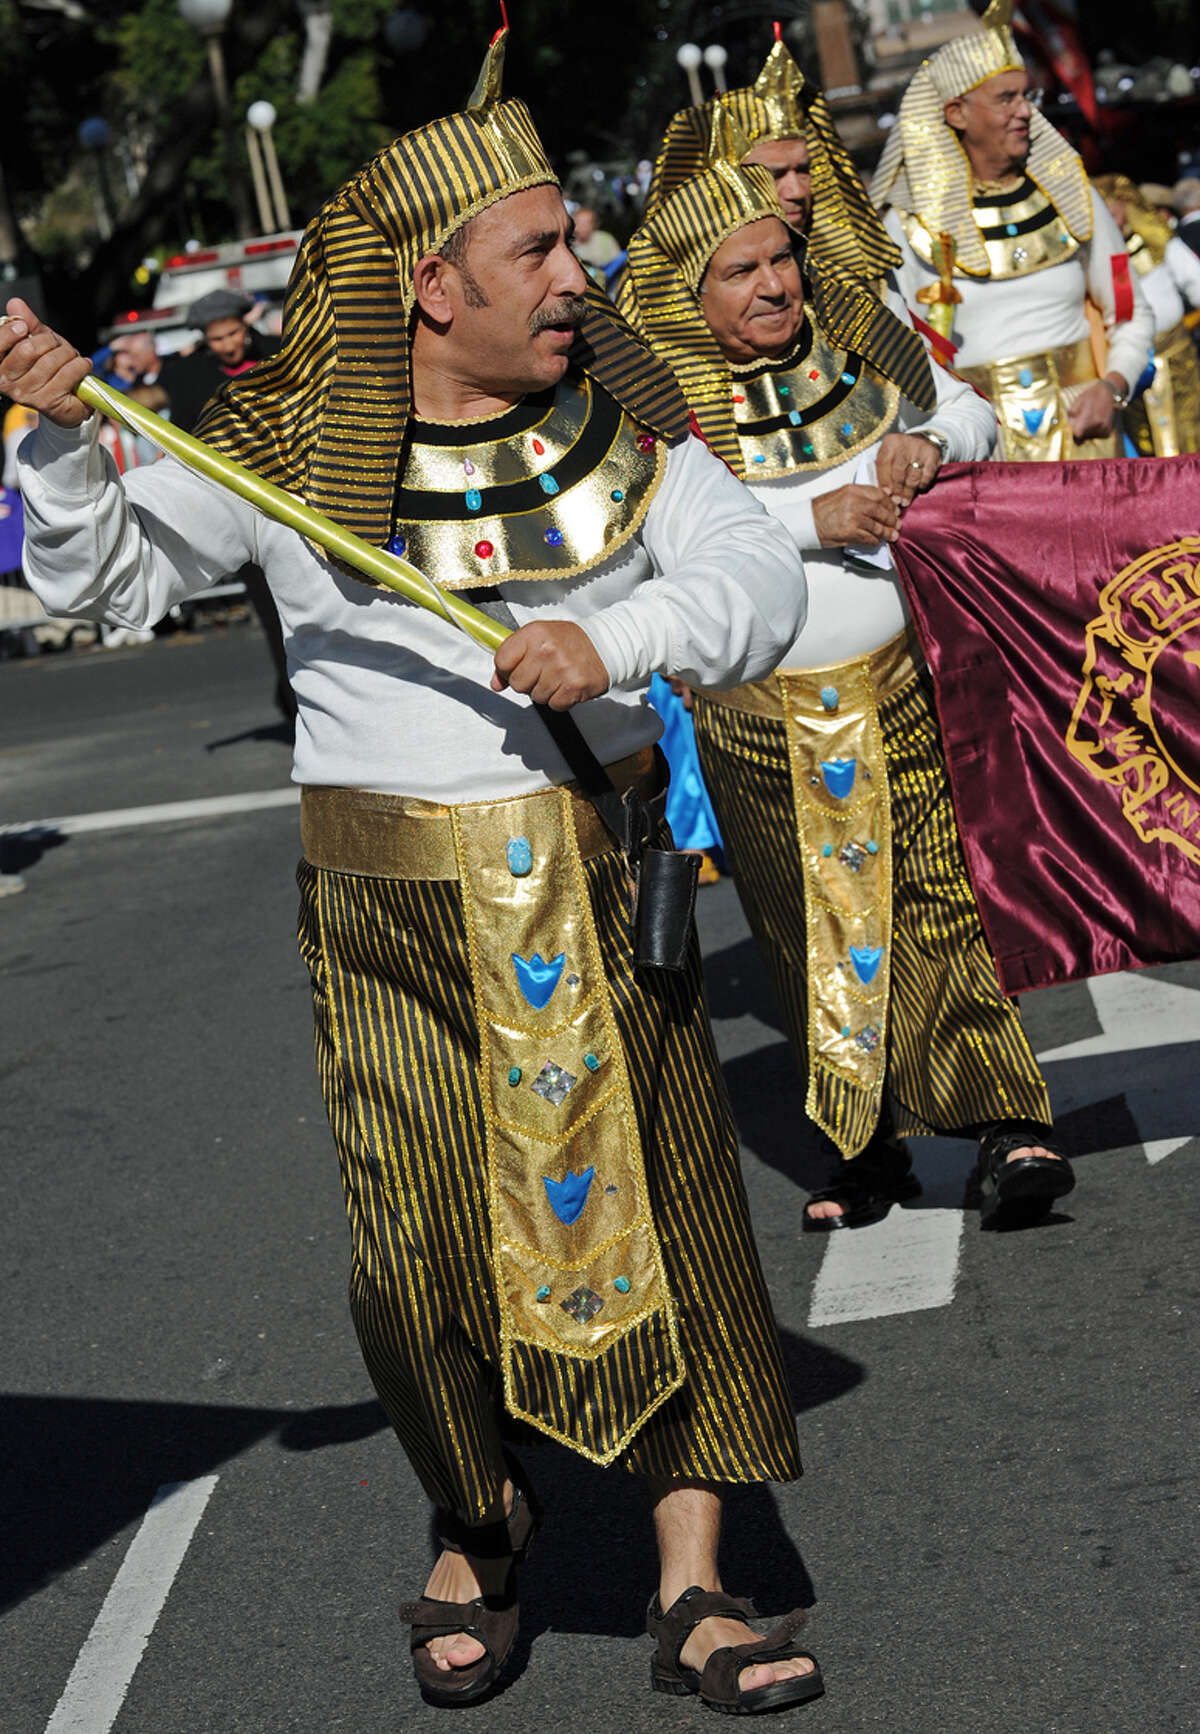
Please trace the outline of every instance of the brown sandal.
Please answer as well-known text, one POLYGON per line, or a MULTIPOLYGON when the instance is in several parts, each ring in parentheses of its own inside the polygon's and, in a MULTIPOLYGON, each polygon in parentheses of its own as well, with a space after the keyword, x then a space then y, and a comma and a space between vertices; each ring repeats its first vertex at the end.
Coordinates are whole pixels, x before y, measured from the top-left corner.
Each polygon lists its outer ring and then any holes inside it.
POLYGON ((659 1646, 651 1665, 651 1683, 653 1690, 681 1696, 698 1694, 705 1707, 724 1714, 745 1715, 780 1709, 812 1700, 824 1693, 823 1677, 813 1655, 796 1647, 793 1636, 806 1623, 806 1614, 798 1608, 787 1615, 766 1635, 738 1646, 727 1646, 713 1652, 700 1673, 680 1661, 680 1653, 692 1630, 708 1617, 734 1618, 748 1626, 757 1613, 750 1601, 692 1586, 663 1614, 656 1594, 647 1613, 647 1629, 659 1646), (802 1658, 811 1662, 813 1671, 742 1692, 738 1676, 748 1665, 802 1658))

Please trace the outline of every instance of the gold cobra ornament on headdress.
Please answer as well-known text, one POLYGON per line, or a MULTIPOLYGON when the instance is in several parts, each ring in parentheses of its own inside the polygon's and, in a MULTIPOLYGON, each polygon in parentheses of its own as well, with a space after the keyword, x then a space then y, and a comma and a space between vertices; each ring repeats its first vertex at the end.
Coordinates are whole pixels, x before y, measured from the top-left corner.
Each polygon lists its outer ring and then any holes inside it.
POLYGON ((835 126, 822 92, 805 77, 783 41, 778 23, 774 43, 753 85, 733 89, 701 106, 678 111, 669 125, 656 163, 645 210, 648 218, 663 199, 706 167, 714 112, 718 106, 728 108, 746 139, 748 151, 763 140, 799 138, 807 143, 814 210, 807 233, 811 256, 820 268, 865 282, 872 282, 900 263, 900 251, 887 234, 835 126))

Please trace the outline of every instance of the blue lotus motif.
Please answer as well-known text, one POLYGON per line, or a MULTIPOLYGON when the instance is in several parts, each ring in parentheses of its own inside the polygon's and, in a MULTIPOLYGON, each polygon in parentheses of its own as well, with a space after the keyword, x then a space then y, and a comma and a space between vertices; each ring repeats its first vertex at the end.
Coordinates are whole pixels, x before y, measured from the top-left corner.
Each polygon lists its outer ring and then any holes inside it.
POLYGON ((827 761, 821 761, 821 768, 826 786, 831 794, 840 799, 846 798, 853 788, 856 772, 856 759, 852 757, 847 759, 838 759, 827 761))
POLYGON ((850 951, 851 961, 860 980, 864 985, 869 985, 877 973, 883 954, 882 947, 857 947, 851 946, 850 951))
POLYGON ((1029 434, 1034 437, 1039 431, 1047 412, 1045 408, 1035 409, 1026 408, 1021 411, 1029 434))
POLYGON ((555 1214, 564 1225, 570 1226, 579 1218, 586 1204, 591 1184, 596 1173, 593 1165, 579 1173, 568 1172, 560 1183, 548 1177, 543 1177, 548 1200, 555 1214))
POLYGON ((565 953, 561 953, 548 963, 539 952, 535 951, 529 961, 514 953, 512 959, 521 991, 529 1004, 540 1011, 548 1004, 557 986, 565 964, 565 953))

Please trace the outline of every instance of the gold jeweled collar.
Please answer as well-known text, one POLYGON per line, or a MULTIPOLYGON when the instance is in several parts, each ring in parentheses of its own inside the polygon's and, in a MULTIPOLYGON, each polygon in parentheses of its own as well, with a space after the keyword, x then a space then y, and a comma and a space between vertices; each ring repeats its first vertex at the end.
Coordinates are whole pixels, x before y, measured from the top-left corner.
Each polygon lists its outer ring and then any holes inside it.
POLYGON ((455 590, 523 580, 565 579, 579 575, 608 558, 637 531, 662 478, 667 443, 630 416, 604 388, 586 374, 572 369, 555 389, 526 398, 500 416, 466 425, 411 421, 411 441, 396 496, 392 550, 415 564, 444 589, 455 590))
MULTIPOLYGON (((1000 192, 983 191, 977 184, 972 193, 972 213, 983 240, 991 279, 1020 277, 1063 262, 1077 253, 1080 245, 1043 191, 1026 174, 1015 188, 1000 192)), ((927 265, 933 265, 932 237, 918 217, 903 213, 904 225, 912 248, 927 265)))
POLYGON ((735 423, 744 461, 746 482, 780 477, 799 471, 821 471, 850 458, 873 444, 894 425, 901 391, 866 358, 832 343, 808 315, 797 347, 784 358, 731 367, 735 423))

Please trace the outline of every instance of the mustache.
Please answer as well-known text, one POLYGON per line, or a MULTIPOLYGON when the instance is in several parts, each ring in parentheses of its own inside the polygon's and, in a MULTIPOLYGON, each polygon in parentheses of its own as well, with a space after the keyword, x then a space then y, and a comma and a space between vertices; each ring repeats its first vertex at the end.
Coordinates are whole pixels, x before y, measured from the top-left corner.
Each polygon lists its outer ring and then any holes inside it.
POLYGON ((568 295, 549 307, 539 309, 530 319, 530 334, 534 336, 548 327, 565 325, 580 326, 587 312, 589 304, 584 296, 568 295))

